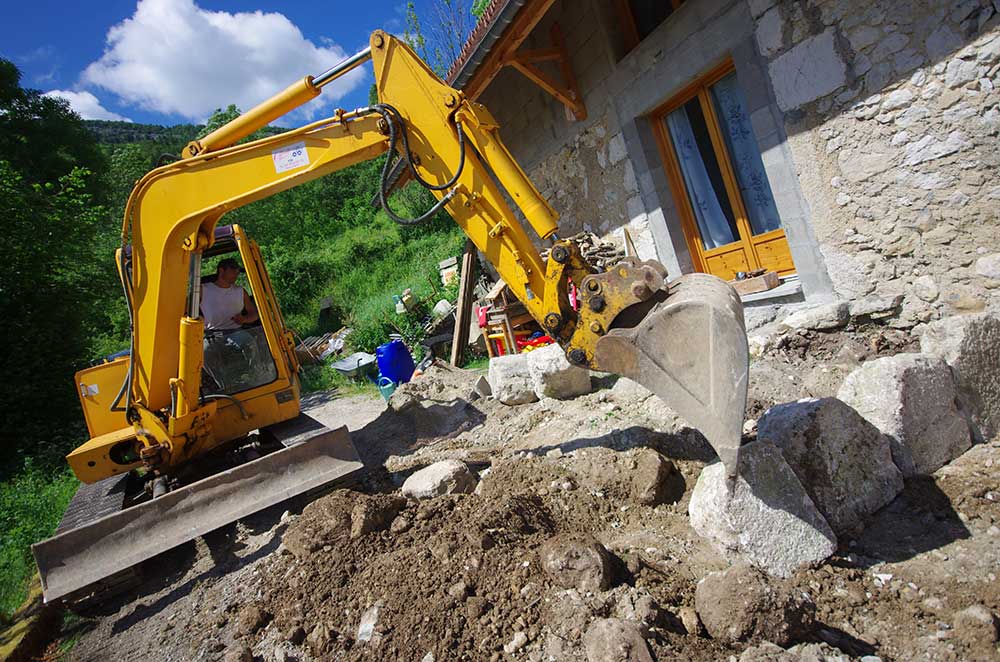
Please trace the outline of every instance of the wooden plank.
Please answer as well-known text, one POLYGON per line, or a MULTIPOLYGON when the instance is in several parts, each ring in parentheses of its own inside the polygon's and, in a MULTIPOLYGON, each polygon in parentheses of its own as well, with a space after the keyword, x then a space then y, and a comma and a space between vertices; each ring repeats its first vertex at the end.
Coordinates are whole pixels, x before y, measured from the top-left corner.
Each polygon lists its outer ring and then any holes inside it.
POLYGON ((451 364, 457 367, 462 361, 464 352, 468 343, 472 309, 476 266, 476 248, 472 241, 467 239, 463 256, 454 336, 451 357, 451 364))
POLYGON ((741 280, 735 280, 729 281, 733 288, 741 295, 751 294, 770 290, 780 285, 780 280, 778 274, 772 270, 762 275, 741 280))

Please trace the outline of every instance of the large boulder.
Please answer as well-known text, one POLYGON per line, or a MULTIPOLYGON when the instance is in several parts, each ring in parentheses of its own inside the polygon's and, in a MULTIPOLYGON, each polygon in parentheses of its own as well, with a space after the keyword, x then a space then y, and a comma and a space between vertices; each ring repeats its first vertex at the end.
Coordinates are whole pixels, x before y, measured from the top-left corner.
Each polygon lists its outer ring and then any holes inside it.
POLYGON ((583 639, 588 662, 653 662, 653 658, 637 624, 619 619, 596 619, 589 626, 583 639))
POLYGON ((589 393, 591 389, 591 382, 589 370, 573 365, 567 360, 564 350, 557 344, 552 344, 526 353, 528 368, 535 394, 539 398, 549 397, 559 399, 566 399, 589 393))
POLYGON ((697 584, 695 596, 695 607, 706 630, 715 639, 727 643, 768 641, 783 646, 808 635, 814 624, 816 608, 812 601, 788 582, 772 580, 757 569, 741 563, 723 572, 710 573, 697 584))
POLYGON ((773 575, 788 577, 798 566, 816 563, 828 557, 836 550, 837 542, 834 533, 776 447, 765 441, 758 441, 741 447, 738 477, 731 493, 726 483, 724 466, 720 463, 707 466, 700 475, 693 491, 689 507, 691 525, 701 535, 707 538, 721 551, 732 558, 745 560, 773 575))
POLYGON ((943 359, 919 354, 899 354, 866 362, 847 377, 838 393, 838 398, 853 408, 890 438, 893 460, 904 475, 929 474, 963 453, 972 445, 968 423, 956 403, 956 388, 951 371, 943 359))
POLYGON ((612 578, 611 556, 604 546, 594 538, 566 538, 556 537, 545 542, 539 552, 539 556, 541 567, 554 583, 564 588, 574 588, 582 592, 607 590, 611 586, 612 578))
POLYGON ((903 475, 893 462, 889 438, 845 403, 835 398, 801 400, 772 407, 758 421, 758 438, 775 444, 835 533, 841 534, 853 531, 860 527, 864 518, 892 501, 903 489, 903 475))
POLYGON ((531 403, 538 400, 527 363, 527 355, 521 354, 494 357, 489 360, 488 379, 494 397, 503 404, 512 405, 531 403))
POLYGON ((472 493, 478 481, 466 464, 460 461, 451 459, 437 462, 417 471, 409 476, 402 485, 402 494, 407 497, 417 499, 427 499, 446 494, 465 494, 472 493))
POLYGON ((948 317, 928 324, 921 337, 921 352, 943 358, 953 370, 959 389, 959 395, 965 409, 971 413, 981 429, 982 438, 991 439, 1000 429, 1000 318, 994 313, 981 313, 972 315, 948 317))

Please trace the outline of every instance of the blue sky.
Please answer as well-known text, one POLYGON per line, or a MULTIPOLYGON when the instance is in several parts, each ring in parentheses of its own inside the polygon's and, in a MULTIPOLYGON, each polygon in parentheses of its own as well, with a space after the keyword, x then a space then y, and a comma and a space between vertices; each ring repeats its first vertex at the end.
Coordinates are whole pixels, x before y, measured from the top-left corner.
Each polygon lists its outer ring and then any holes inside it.
MULTIPOLYGON (((163 124, 203 121, 214 108, 236 103, 244 110, 302 76, 316 74, 366 45, 371 31, 380 28, 401 34, 404 26, 405 0, 364 0, 360 2, 273 1, 267 0, 107 0, 76 3, 50 0, 3 0, 2 14, 7 28, 0 44, 0 55, 13 61, 23 71, 22 85, 65 96, 82 116, 163 124)), ((283 123, 299 123, 321 116, 336 106, 351 108, 365 104, 372 79, 370 64, 350 78, 324 89, 324 94, 283 123)))

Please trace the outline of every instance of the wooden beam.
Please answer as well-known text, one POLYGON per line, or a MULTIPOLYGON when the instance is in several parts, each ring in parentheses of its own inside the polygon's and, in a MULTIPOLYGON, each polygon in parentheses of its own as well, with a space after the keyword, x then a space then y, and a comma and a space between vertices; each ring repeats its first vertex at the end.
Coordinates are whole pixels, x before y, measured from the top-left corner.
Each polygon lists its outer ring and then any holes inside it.
MULTIPOLYGON (((464 352, 468 343, 475 284, 476 260, 477 249, 471 240, 467 239, 463 256, 460 280, 456 318, 451 356, 451 364, 458 368, 462 362, 464 352)), ((487 343, 491 342, 487 338, 487 343)))
POLYGON ((561 55, 558 61, 563 79, 567 89, 571 92, 575 103, 569 107, 577 121, 584 121, 587 117, 586 108, 582 101, 578 86, 559 23, 554 23, 550 30, 550 37, 555 48, 561 55))
POLYGON ((563 104, 572 110, 577 119, 581 119, 580 115, 586 118, 586 111, 582 104, 576 99, 574 92, 561 86, 532 64, 523 62, 514 57, 509 64, 563 104))
POLYGON ((520 50, 516 53, 516 57, 523 62, 533 63, 545 61, 559 61, 562 57, 562 53, 559 48, 554 46, 549 48, 529 49, 520 50))
POLYGON ((512 55, 516 52, 551 6, 556 0, 528 0, 477 69, 463 89, 466 96, 472 100, 477 99, 495 77, 503 68, 512 55))

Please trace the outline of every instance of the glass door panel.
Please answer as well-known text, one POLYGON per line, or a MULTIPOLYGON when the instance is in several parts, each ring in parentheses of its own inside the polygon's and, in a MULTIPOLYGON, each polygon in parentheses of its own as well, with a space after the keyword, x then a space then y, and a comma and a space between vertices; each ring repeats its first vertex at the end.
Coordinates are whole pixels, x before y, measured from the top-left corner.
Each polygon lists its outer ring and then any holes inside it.
POLYGON ((725 188, 720 165, 713 148, 705 118, 698 99, 694 98, 667 116, 667 123, 703 245, 704 250, 711 250, 738 241, 739 235, 733 209, 725 188))
POLYGON ((779 229, 781 224, 756 140, 746 110, 743 94, 737 85, 736 76, 734 71, 710 87, 715 109, 729 153, 751 229, 754 235, 779 229))

